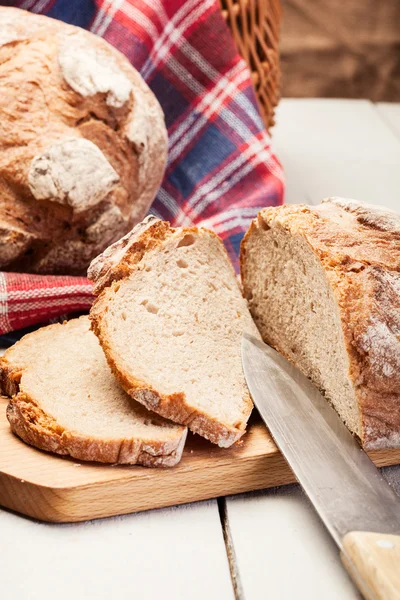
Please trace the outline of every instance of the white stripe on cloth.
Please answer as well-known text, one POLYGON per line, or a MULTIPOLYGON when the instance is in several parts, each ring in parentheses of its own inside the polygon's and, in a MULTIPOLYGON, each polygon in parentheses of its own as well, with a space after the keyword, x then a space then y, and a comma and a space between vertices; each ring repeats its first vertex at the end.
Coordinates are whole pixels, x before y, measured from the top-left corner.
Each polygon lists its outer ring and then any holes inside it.
POLYGON ((43 288, 27 290, 14 290, 8 292, 8 301, 19 300, 21 301, 36 298, 45 298, 58 297, 62 295, 68 296, 72 298, 77 294, 87 294, 89 297, 92 293, 93 285, 88 283, 88 284, 64 286, 58 286, 47 288, 43 288))
POLYGON ((248 224, 251 220, 257 216, 258 212, 265 208, 264 206, 253 206, 249 207, 238 207, 221 212, 198 222, 196 226, 212 229, 217 232, 222 232, 231 230, 235 226, 242 227, 243 223, 248 224))
MULTIPOLYGON (((250 217, 242 217, 240 216, 232 218, 231 220, 220 224, 216 224, 207 228, 212 228, 215 233, 222 235, 226 232, 232 232, 233 229, 238 228, 244 233, 249 227, 251 222, 257 215, 257 213, 253 213, 250 217)), ((198 226, 206 227, 202 224, 198 226)))
POLYGON ((159 193, 158 191, 157 199, 162 203, 164 207, 174 215, 174 219, 178 213, 182 216, 182 224, 187 225, 192 225, 193 223, 184 213, 183 215, 184 207, 180 206, 177 202, 171 195, 166 192, 164 188, 160 188, 159 193))
POLYGON ((37 0, 27 0, 24 2, 22 2, 20 8, 23 9, 28 10, 35 4, 37 0))
POLYGON ((154 14, 156 15, 161 25, 164 27, 168 24, 169 18, 166 12, 164 7, 164 3, 159 0, 143 0, 144 4, 153 9, 154 14))
POLYGON ((9 321, 8 308, 8 301, 7 284, 5 274, 2 272, 0 272, 0 329, 3 331, 11 331, 11 326, 9 321))
POLYGON ((90 30, 100 36, 103 36, 108 27, 113 19, 114 16, 121 6, 125 0, 109 0, 107 7, 103 7, 99 10, 90 30))
POLYGON ((106 7, 111 5, 111 0, 108 1, 110 2, 104 3, 104 8, 102 7, 98 7, 96 15, 91 25, 90 30, 91 32, 96 33, 97 33, 97 29, 101 24, 102 21, 105 17, 107 8, 106 7))
POLYGON ((163 61, 166 56, 170 53, 172 47, 178 43, 183 37, 186 30, 210 8, 214 5, 214 0, 188 0, 174 15, 167 23, 162 33, 159 37, 141 71, 142 76, 147 79, 159 63, 163 61))
POLYGON ((142 26, 144 30, 150 37, 154 45, 159 37, 159 32, 151 19, 141 11, 132 5, 130 4, 124 3, 121 10, 126 16, 142 26))
POLYGON ((30 10, 35 13, 39 13, 43 11, 46 6, 46 5, 51 3, 51 0, 27 0, 29 1, 22 3, 21 8, 26 10, 30 10))
POLYGON ((44 309, 48 309, 61 306, 64 307, 67 313, 75 304, 87 306, 88 296, 75 296, 77 297, 63 298, 54 298, 46 299, 41 302, 31 302, 11 303, 9 312, 12 316, 13 313, 29 313, 29 316, 34 315, 40 312, 44 309))

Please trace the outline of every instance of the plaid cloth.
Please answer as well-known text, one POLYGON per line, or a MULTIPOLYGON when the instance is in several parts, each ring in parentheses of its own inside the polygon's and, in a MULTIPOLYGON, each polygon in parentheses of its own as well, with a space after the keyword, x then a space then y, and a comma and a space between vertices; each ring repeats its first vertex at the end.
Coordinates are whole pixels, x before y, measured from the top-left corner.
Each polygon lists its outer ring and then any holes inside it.
MULTIPOLYGON (((24 0, 19 2, 1 2, 60 19, 85 28, 102 37, 125 54, 142 75, 157 97, 164 111, 169 135, 169 159, 165 179, 151 209, 153 214, 169 221, 175 226, 189 226, 193 224, 211 228, 222 237, 233 262, 236 267, 240 241, 251 220, 263 206, 281 204, 283 192, 283 179, 281 166, 271 151, 270 140, 258 111, 248 68, 236 49, 232 36, 222 17, 218 0, 24 0)), ((71 312, 88 310, 92 300, 90 283, 83 278, 0 273, 0 335, 71 312)))

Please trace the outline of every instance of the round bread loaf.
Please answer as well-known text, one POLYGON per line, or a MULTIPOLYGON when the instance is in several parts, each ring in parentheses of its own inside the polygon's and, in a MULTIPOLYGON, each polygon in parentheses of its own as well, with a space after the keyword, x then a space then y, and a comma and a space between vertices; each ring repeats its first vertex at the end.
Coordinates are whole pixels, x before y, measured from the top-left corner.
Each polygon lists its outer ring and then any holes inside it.
POLYGON ((0 7, 0 269, 41 273, 83 273, 93 257, 143 219, 159 187, 164 173, 167 153, 167 135, 162 111, 155 97, 138 73, 124 56, 102 39, 81 29, 43 16, 34 15, 19 9, 0 7))

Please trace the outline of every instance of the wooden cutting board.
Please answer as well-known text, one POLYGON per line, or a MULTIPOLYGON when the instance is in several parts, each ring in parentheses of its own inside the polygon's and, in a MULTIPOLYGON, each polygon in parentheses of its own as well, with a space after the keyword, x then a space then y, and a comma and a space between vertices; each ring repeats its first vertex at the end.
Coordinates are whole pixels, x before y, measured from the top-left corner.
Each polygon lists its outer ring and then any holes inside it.
MULTIPOLYGON (((0 397, 0 505, 38 519, 53 522, 73 522, 152 509, 287 484, 295 481, 294 476, 263 424, 255 420, 251 422, 245 437, 230 449, 221 449, 197 436, 189 435, 183 457, 179 465, 173 468, 155 469, 82 463, 72 459, 60 457, 29 447, 12 434, 5 414, 6 400, 0 397)), ((373 451, 369 454, 377 465, 382 466, 400 463, 400 449, 373 451)))

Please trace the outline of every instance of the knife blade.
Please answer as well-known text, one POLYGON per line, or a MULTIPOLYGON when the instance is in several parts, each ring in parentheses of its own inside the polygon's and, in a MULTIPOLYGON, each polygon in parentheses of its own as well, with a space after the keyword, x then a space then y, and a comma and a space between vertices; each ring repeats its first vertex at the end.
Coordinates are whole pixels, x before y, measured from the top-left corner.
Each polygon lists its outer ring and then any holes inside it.
POLYGON ((244 334, 242 341, 242 360, 244 373, 249 390, 255 404, 277 445, 332 536, 341 550, 344 563, 365 597, 383 599, 400 599, 400 536, 400 500, 322 394, 295 366, 272 348, 252 336, 244 334))

